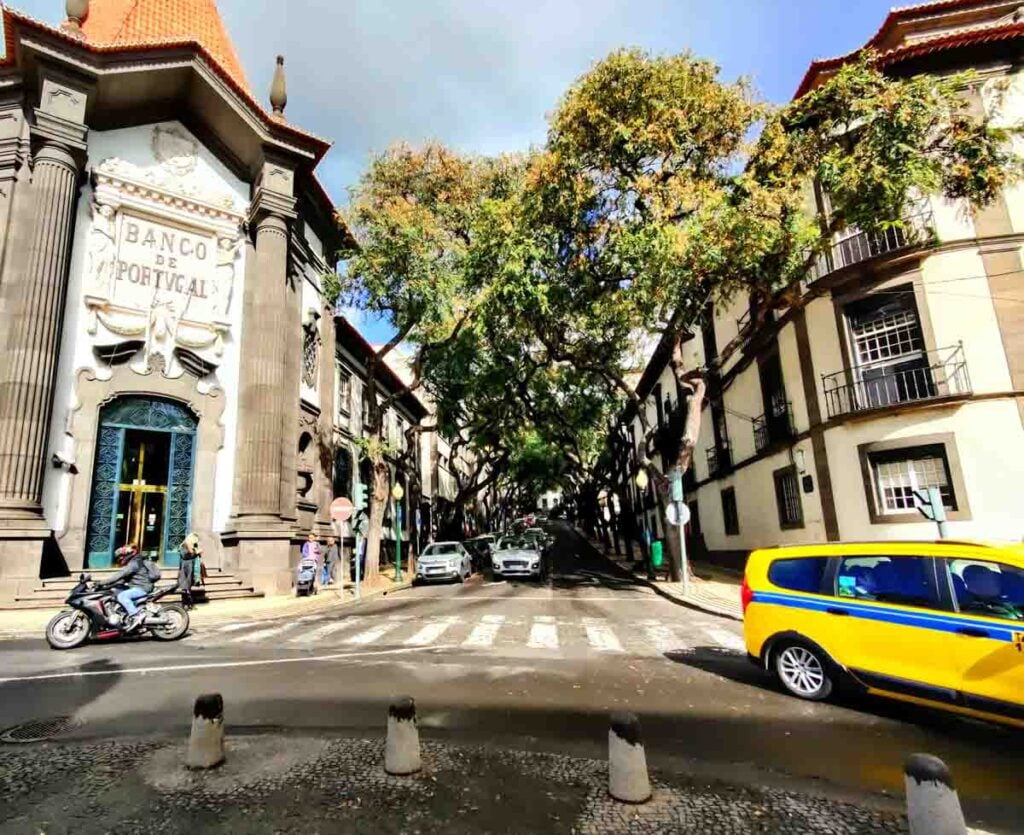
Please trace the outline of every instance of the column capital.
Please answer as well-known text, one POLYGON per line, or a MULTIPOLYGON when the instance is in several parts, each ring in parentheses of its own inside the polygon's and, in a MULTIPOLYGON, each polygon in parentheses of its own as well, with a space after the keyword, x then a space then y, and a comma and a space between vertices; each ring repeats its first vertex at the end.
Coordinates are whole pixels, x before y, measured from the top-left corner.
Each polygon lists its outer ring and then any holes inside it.
POLYGON ((257 227, 270 218, 276 218, 286 223, 297 218, 295 197, 286 196, 266 189, 261 185, 256 191, 251 204, 248 218, 250 226, 257 227))
POLYGON ((88 128, 83 125, 70 121, 38 109, 34 111, 35 123, 31 129, 32 139, 40 148, 36 156, 47 149, 64 153, 69 164, 80 170, 84 167, 87 155, 87 142, 88 128))

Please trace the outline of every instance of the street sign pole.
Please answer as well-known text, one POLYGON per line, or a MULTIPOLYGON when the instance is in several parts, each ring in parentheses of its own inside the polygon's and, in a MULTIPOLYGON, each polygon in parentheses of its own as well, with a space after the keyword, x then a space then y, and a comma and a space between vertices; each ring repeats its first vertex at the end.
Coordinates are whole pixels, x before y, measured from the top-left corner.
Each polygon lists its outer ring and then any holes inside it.
POLYGON ((689 595, 689 581, 688 558, 685 537, 685 530, 683 480, 683 474, 681 470, 675 469, 670 472, 671 498, 676 505, 679 533, 680 563, 684 597, 689 595))
POLYGON ((401 566, 401 550, 402 528, 402 507, 400 503, 396 502, 395 512, 396 528, 396 558, 395 583, 402 583, 401 566))
POLYGON ((361 599, 361 543, 362 537, 359 531, 359 527, 356 525, 355 544, 355 599, 361 599))

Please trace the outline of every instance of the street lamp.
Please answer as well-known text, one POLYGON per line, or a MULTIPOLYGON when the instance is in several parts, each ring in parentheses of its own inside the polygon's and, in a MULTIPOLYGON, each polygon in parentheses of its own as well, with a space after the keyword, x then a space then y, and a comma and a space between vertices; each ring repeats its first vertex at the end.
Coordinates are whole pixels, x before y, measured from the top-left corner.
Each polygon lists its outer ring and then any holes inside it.
POLYGON ((402 520, 402 510, 401 501, 404 496, 404 490, 400 484, 396 483, 392 489, 391 495, 395 503, 394 512, 396 543, 396 554, 395 583, 401 583, 401 542, 402 520))
POLYGON ((651 553, 651 547, 650 536, 648 530, 648 524, 646 503, 647 491, 649 484, 649 478, 645 469, 640 469, 635 478, 636 485, 641 492, 640 499, 640 504, 644 541, 644 545, 647 551, 647 559, 648 577, 653 578, 654 574, 651 553))

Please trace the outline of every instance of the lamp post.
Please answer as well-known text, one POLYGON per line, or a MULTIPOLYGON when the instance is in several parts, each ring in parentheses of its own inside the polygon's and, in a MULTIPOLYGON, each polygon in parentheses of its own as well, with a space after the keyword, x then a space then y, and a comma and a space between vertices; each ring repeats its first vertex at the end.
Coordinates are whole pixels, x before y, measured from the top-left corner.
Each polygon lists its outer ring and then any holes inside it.
POLYGON ((654 574, 651 553, 651 546, 648 528, 646 501, 649 478, 645 469, 640 469, 635 478, 635 483, 641 492, 640 497, 640 505, 642 520, 643 535, 648 577, 653 578, 654 574))
POLYGON ((402 510, 401 501, 404 496, 404 490, 400 484, 396 483, 392 489, 391 494, 395 503, 393 516, 395 521, 396 553, 395 582, 400 584, 401 580, 401 542, 402 520, 402 510))

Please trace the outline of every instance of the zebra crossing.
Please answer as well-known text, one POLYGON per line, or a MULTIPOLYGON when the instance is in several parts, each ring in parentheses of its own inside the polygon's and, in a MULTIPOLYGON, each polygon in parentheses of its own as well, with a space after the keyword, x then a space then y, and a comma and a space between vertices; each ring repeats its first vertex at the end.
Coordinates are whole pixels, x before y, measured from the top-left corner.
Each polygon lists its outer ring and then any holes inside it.
POLYGON ((353 616, 337 619, 314 616, 268 625, 256 623, 231 623, 195 631, 193 641, 215 646, 303 649, 344 648, 355 649, 381 647, 418 649, 441 646, 470 652, 512 650, 544 654, 581 652, 604 656, 627 655, 659 656, 668 653, 708 647, 734 653, 746 652, 742 635, 723 624, 701 621, 683 623, 646 619, 629 622, 615 622, 599 617, 572 618, 549 615, 508 616, 503 614, 483 614, 473 619, 449 614, 415 619, 407 615, 353 616))

